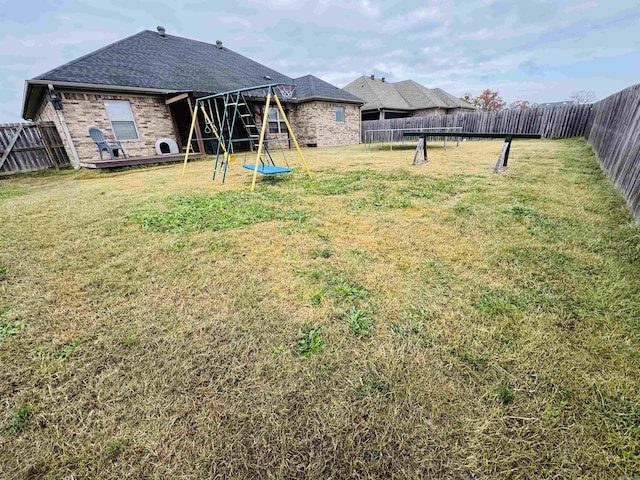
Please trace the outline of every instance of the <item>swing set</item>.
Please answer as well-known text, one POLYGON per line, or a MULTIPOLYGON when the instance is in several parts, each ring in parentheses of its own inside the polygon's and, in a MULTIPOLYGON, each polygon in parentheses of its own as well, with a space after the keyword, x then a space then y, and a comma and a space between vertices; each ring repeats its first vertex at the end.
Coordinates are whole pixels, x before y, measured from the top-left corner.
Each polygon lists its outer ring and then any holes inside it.
POLYGON ((276 108, 287 128, 290 138, 293 142, 309 178, 313 178, 311 174, 277 93, 285 100, 292 100, 296 86, 287 84, 267 84, 225 92, 196 99, 185 155, 182 175, 185 175, 196 123, 201 112, 205 126, 204 133, 213 135, 202 140, 217 141, 215 163, 212 178, 215 182, 217 173, 221 171, 223 184, 225 182, 228 166, 236 160, 234 144, 241 143, 248 143, 251 154, 256 151, 255 163, 247 163, 247 152, 241 166, 253 172, 251 191, 254 192, 258 173, 268 175, 288 173, 292 171, 288 164, 281 142, 289 140, 284 138, 267 139, 266 134, 270 108, 276 108), (255 98, 266 98, 260 131, 258 126, 249 100, 255 98), (276 165, 269 145, 275 143, 278 145, 285 165, 276 165), (271 103, 273 99, 275 107, 271 103))

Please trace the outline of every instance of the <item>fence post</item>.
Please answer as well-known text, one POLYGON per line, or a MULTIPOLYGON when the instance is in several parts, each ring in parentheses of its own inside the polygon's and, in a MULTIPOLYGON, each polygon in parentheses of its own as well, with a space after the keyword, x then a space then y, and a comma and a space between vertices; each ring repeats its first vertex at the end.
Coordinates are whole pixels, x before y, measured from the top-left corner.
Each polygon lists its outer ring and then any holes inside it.
POLYGON ((59 165, 55 156, 49 145, 49 140, 46 136, 45 132, 40 123, 36 123, 36 126, 41 139, 47 153, 51 162, 54 166, 56 170, 59 170, 59 165))
POLYGON ((20 125, 14 135, 11 139, 4 152, 0 160, 0 167, 1 169, 8 157, 21 134, 24 129, 24 125, 20 125))

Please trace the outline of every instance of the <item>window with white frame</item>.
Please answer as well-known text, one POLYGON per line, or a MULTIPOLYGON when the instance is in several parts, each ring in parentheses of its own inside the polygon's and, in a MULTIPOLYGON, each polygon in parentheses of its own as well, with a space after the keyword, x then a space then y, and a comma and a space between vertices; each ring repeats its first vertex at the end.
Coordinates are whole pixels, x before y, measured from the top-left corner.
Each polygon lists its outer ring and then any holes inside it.
POLYGON ((139 137, 129 101, 110 100, 103 102, 112 125, 112 127, 116 140, 137 140, 139 137))
POLYGON ((344 123, 345 115, 345 107, 335 107, 335 119, 336 123, 344 123))
POLYGON ((278 108, 270 108, 268 114, 268 121, 269 133, 274 134, 284 134, 288 133, 286 125, 278 108))

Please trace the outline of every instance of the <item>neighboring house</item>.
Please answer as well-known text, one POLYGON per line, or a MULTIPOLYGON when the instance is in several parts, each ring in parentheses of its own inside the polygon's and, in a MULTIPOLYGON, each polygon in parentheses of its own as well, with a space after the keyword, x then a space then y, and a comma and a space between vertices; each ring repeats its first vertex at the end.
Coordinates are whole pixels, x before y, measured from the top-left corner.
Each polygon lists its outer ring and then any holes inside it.
POLYGON ((393 83, 385 81, 385 78, 377 79, 372 74, 370 77, 362 76, 342 88, 344 90, 366 101, 362 108, 362 120, 372 120, 418 116, 425 116, 455 113, 461 111, 475 111, 474 106, 438 88, 432 89, 427 88, 412 80, 407 80, 393 83))
MULTIPOLYGON (((211 44, 166 34, 160 26, 157 32, 145 30, 72 61, 26 82, 22 115, 24 119, 54 121, 69 153, 75 164, 96 162, 99 158, 98 149, 87 133, 90 126, 102 129, 107 140, 119 140, 129 157, 154 156, 156 140, 168 137, 176 141, 181 151, 185 151, 195 98, 203 96, 248 87, 273 83, 296 84, 295 98, 284 105, 300 145, 325 146, 359 143, 361 99, 311 75, 293 79, 230 50, 219 41, 211 44)), ((205 126, 201 121, 196 130, 197 141, 192 142, 194 151, 212 153, 212 141, 206 141, 205 126)), ((276 135, 287 130, 279 114, 273 111, 269 119, 269 131, 276 135)), ((263 110, 264 100, 256 99, 253 109, 259 117, 263 110)))

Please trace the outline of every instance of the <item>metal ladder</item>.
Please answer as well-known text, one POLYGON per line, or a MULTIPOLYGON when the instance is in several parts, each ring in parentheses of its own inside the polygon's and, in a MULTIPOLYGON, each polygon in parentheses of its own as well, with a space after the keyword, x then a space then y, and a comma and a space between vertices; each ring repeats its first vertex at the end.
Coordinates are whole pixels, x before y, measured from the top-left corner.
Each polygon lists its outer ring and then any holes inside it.
MULTIPOLYGON (((248 141, 249 143, 251 152, 256 152, 258 148, 257 141, 259 140, 260 134, 254 115, 245 96, 242 92, 233 92, 225 95, 224 99, 223 116, 221 122, 221 141, 225 142, 226 137, 226 152, 233 153, 233 133, 238 119, 248 137, 237 139, 234 141, 248 141), (227 135, 225 137, 225 127, 227 131, 227 135), (231 123, 229 126, 229 119, 231 119, 231 123)), ((265 142, 263 149, 265 158, 261 157, 260 162, 264 164, 266 162, 274 166, 274 161, 265 142)), ((224 161, 222 182, 224 183, 229 161, 224 161)), ((220 152, 220 141, 217 148, 216 157, 218 159, 220 152)), ((217 168, 215 168, 213 174, 213 181, 216 177, 217 168)), ((266 117, 263 121, 269 121, 266 117)))

